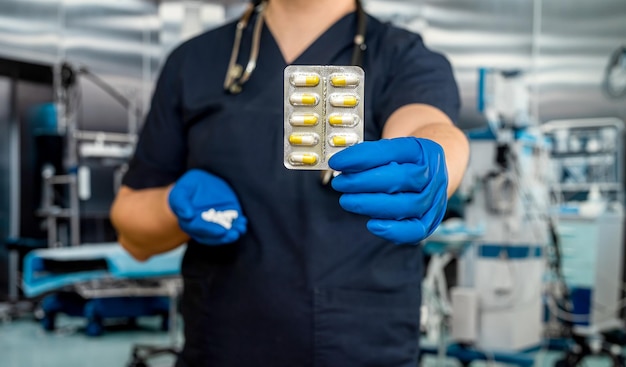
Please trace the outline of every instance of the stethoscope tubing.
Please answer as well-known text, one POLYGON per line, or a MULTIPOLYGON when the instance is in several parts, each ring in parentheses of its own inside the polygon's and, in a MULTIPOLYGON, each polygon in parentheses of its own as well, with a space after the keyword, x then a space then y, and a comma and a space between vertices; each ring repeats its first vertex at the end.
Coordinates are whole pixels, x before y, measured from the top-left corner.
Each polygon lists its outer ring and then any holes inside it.
MULTIPOLYGON (((263 13, 267 5, 268 0, 253 0, 248 7, 238 22, 236 28, 236 32, 230 59, 224 83, 224 89, 234 94, 241 92, 243 84, 247 82, 256 67, 259 53, 260 43, 260 37, 264 22, 263 13), (243 32, 248 25, 252 16, 255 11, 259 13, 254 27, 250 55, 248 62, 245 69, 237 63, 243 35, 243 32)), ((367 47, 365 41, 366 39, 367 17, 363 8, 360 0, 355 0, 357 11, 357 29, 354 38, 354 45, 351 64, 357 66, 362 66, 363 55, 367 47)))

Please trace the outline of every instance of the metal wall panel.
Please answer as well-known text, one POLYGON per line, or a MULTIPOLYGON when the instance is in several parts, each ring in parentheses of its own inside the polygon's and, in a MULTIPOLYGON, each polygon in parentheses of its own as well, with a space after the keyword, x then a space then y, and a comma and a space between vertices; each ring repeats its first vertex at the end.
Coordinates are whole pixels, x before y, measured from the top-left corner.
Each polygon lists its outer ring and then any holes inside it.
POLYGON ((41 167, 40 163, 44 158, 50 158, 56 154, 62 155, 58 150, 41 152, 35 137, 35 130, 30 115, 33 107, 52 100, 53 96, 53 90, 51 85, 24 81, 18 81, 15 88, 15 96, 16 102, 14 114, 13 128, 19 128, 19 152, 13 152, 19 156, 18 168, 13 172, 20 172, 19 182, 13 178, 13 185, 19 184, 19 212, 18 227, 15 235, 31 238, 45 238, 46 232, 41 229, 42 218, 34 214, 40 206, 41 192, 41 167))
POLYGON ((540 122, 561 118, 572 118, 614 116, 626 120, 626 102, 625 98, 614 100, 609 98, 600 90, 604 69, 613 50, 626 43, 626 2, 622 0, 603 0, 592 2, 581 0, 512 0, 508 1, 488 0, 463 1, 459 0, 398 0, 394 1, 368 0, 370 11, 379 16, 423 34, 426 44, 448 56, 452 62, 461 91, 463 105, 461 121, 463 127, 481 126, 483 119, 476 111, 477 67, 518 68, 526 71, 532 93, 533 105, 531 109, 535 118, 540 122))
MULTIPOLYGON (((381 18, 422 33, 428 46, 447 55, 451 60, 462 94, 462 126, 469 127, 482 124, 483 119, 476 111, 476 84, 478 67, 519 68, 528 72, 532 85, 536 118, 543 122, 551 119, 613 115, 626 119, 626 101, 608 99, 600 90, 603 70, 613 49, 626 42, 626 3, 622 0, 601 0, 593 2, 581 0, 364 0, 367 10, 381 18)), ((238 15, 242 8, 243 0, 202 1, 148 0, 105 1, 101 0, 1 0, 0 5, 0 55, 56 62, 66 57, 69 61, 86 65, 146 109, 149 103, 155 77, 165 56, 174 46, 202 29, 211 28, 238 15)), ((85 90, 83 121, 86 127, 104 127, 124 131, 126 116, 123 109, 88 82, 83 82, 85 90)))
POLYGON ((620 46, 626 46, 626 0, 601 0, 595 1, 573 0, 544 0, 541 13, 542 29, 539 41, 540 55, 538 63, 539 113, 542 121, 567 118, 613 116, 626 120, 626 98, 610 99, 602 92, 601 85, 605 68, 613 51, 620 46))
MULTIPOLYGON (((63 13, 62 58, 75 66, 84 66, 102 79, 143 110, 147 107, 153 83, 162 55, 158 36, 161 27, 158 16, 158 6, 154 2, 142 0, 108 1, 91 0, 63 0, 63 13)), ((85 77, 78 79, 82 90, 82 110, 79 120, 82 129, 123 132, 128 130, 128 115, 126 109, 85 77)))
POLYGON ((61 0, 1 0, 0 5, 0 56, 11 57, 27 60, 36 60, 43 63, 53 63, 58 60, 61 43, 61 31, 62 27, 61 16, 61 0))
MULTIPOLYGON (((85 66, 138 105, 144 108, 148 105, 154 79, 162 57, 161 47, 158 38, 160 27, 157 2, 147 0, 103 1, 99 0, 1 0, 0 5, 0 57, 57 65, 66 61, 77 67, 85 66)), ((93 84, 80 77, 79 82, 83 90, 81 122, 81 128, 117 131, 126 131, 127 115, 125 109, 93 84)))
MULTIPOLYGON (((0 76, 0 241, 3 241, 9 234, 9 228, 11 207, 10 196, 10 175, 11 171, 10 150, 11 145, 9 139, 10 135, 11 113, 11 108, 10 104, 11 98, 11 84, 9 78, 0 76)), ((3 295, 6 294, 7 282, 7 253, 3 245, 0 243, 0 300, 4 298, 3 295)))
POLYGON ((226 22, 226 8, 223 4, 209 3, 205 3, 198 1, 165 0, 159 4, 159 16, 161 24, 160 35, 160 40, 162 55, 164 57, 177 45, 186 40, 202 32, 213 28, 226 22))
POLYGON ((525 0, 500 1, 488 0, 463 1, 459 0, 425 0, 421 1, 401 0, 392 1, 380 0, 370 0, 366 2, 368 10, 380 18, 421 34, 425 43, 429 48, 445 54, 452 64, 460 90, 462 101, 461 126, 467 128, 484 124, 484 118, 477 112, 477 92, 478 68, 485 67, 528 70, 531 68, 533 13, 533 2, 525 0))
POLYGON ((8 195, 9 191, 10 158, 9 155, 10 151, 9 136, 10 131, 9 127, 11 122, 10 119, 10 104, 11 98, 10 87, 11 83, 9 78, 0 76, 0 239, 4 238, 8 235, 9 211, 10 204, 8 195))

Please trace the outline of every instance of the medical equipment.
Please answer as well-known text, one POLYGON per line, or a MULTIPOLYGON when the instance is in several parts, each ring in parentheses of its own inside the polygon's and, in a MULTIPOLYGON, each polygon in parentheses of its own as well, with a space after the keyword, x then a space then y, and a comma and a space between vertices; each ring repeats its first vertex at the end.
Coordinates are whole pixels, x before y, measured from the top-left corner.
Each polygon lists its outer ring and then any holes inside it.
POLYGON ((284 71, 284 165, 289 169, 303 169, 324 170, 328 168, 328 159, 340 150, 363 140, 363 127, 364 107, 362 102, 364 91, 364 70, 357 66, 297 66, 287 66, 284 71), (309 124, 303 123, 308 115, 309 124))
MULTIPOLYGON (((255 0, 249 4, 248 8, 240 19, 237 24, 235 38, 227 71, 224 83, 224 89, 233 94, 240 93, 243 85, 248 81, 252 73, 256 67, 259 51, 260 37, 264 21, 264 12, 267 5, 267 0, 255 0), (245 69, 237 61, 239 54, 244 29, 248 26, 250 19, 255 11, 259 14, 255 23, 249 59, 245 69)), ((360 66, 362 62, 363 54, 367 47, 365 40, 367 21, 367 17, 364 11, 360 0, 356 0, 356 8, 358 21, 356 32, 354 38, 354 45, 351 65, 360 66)), ((351 84, 347 80, 346 85, 351 84)))
POLYGON ((534 359, 531 354, 519 353, 508 351, 496 351, 478 348, 474 343, 480 322, 479 312, 480 308, 479 295, 474 289, 455 287, 449 290, 447 282, 445 268, 457 257, 467 250, 471 250, 475 243, 480 243, 485 228, 468 228, 462 219, 453 218, 446 221, 428 238, 424 242, 424 252, 431 256, 422 286, 422 316, 421 320, 422 328, 426 334, 420 346, 421 355, 437 355, 437 366, 446 366, 446 358, 453 358, 465 366, 476 360, 487 361, 487 365, 497 362, 524 367, 534 366, 534 359), (447 339, 448 325, 456 343, 448 344, 447 339))
POLYGON ((560 244, 559 262, 562 279, 568 296, 567 302, 562 302, 558 293, 551 292, 548 305, 553 319, 567 326, 578 336, 595 337, 601 333, 622 328, 622 322, 618 316, 621 308, 619 299, 622 295, 623 247, 623 204, 624 196, 623 181, 624 177, 623 166, 624 159, 623 140, 624 122, 617 118, 588 118, 584 119, 556 120, 546 122, 541 129, 554 141, 551 153, 559 183, 552 189, 561 199, 560 206, 554 209, 559 218, 554 228, 560 244), (576 141, 575 146, 563 142, 576 141))
POLYGON ((611 55, 608 63, 605 69, 602 83, 602 87, 605 93, 611 98, 617 99, 626 97, 626 45, 617 48, 611 55))
MULTIPOLYGON (((76 67, 68 63, 63 63, 58 68, 56 85, 57 103, 49 105, 51 111, 48 115, 46 124, 54 126, 62 145, 60 149, 64 155, 61 164, 45 164, 41 167, 42 191, 41 203, 36 214, 45 219, 49 247, 78 246, 85 240, 81 237, 81 222, 84 218, 83 213, 90 204, 97 201, 91 199, 99 194, 110 195, 110 200, 119 187, 119 178, 124 172, 126 161, 134 150, 137 139, 137 123, 142 113, 133 101, 119 92, 84 66, 76 67), (93 82, 97 87, 105 92, 126 109, 128 120, 128 133, 122 133, 107 131, 88 131, 79 128, 78 116, 80 108, 82 90, 78 82, 81 77, 93 82), (95 183, 95 176, 91 173, 98 172, 99 168, 109 169, 110 185, 100 192, 96 192, 95 188, 104 187, 99 183, 95 183)), ((95 206, 101 206, 89 213, 92 218, 100 217, 108 220, 108 209, 111 201, 99 199, 105 202, 95 206), (97 209, 99 215, 93 215, 97 209)))
POLYGON ((621 277, 623 266, 623 224, 624 216, 621 209, 613 210, 608 208, 597 211, 591 215, 583 216, 575 212, 560 214, 557 228, 561 246, 561 268, 570 296, 571 309, 556 308, 556 300, 549 304, 551 312, 555 318, 572 323, 575 332, 581 335, 591 335, 622 328, 623 323, 619 316, 622 284, 621 277))
POLYGON ((568 203, 579 202, 585 200, 592 187, 596 187, 606 199, 623 204, 625 198, 623 186, 624 174, 624 152, 623 143, 624 123, 621 119, 612 117, 554 120, 544 123, 541 127, 542 131, 552 142, 551 157, 557 177, 558 184, 553 190, 560 196, 562 201, 568 203))
MULTIPOLYGON (((448 294, 449 292, 445 269, 456 257, 482 235, 482 229, 472 229, 465 227, 463 220, 455 218, 442 222, 432 235, 425 240, 423 246, 424 253, 430 257, 422 284, 422 303, 420 323, 425 335, 423 339, 426 343, 434 343, 438 346, 431 350, 425 349, 425 353, 437 354, 440 359, 446 358, 446 344, 445 340, 447 329, 451 315, 456 311, 452 309, 452 303, 448 294)), ((473 311, 466 303, 463 308, 463 313, 469 316, 473 311)), ((472 323, 477 318, 471 317, 465 317, 466 323, 472 323)), ((470 327, 472 334, 475 329, 470 327)), ((454 302, 455 306, 460 303, 454 302)), ((454 294, 449 295, 454 298, 454 294)))
POLYGON ((543 313, 542 294, 545 250, 548 240, 549 195, 548 190, 549 177, 547 144, 540 131, 532 126, 533 122, 529 117, 529 95, 524 73, 518 70, 501 70, 482 67, 479 71, 479 111, 486 117, 488 130, 469 132, 471 154, 468 169, 460 190, 467 198, 465 221, 469 228, 484 227, 484 235, 463 253, 458 262, 458 287, 452 289, 452 340, 468 344, 480 351, 501 352, 513 355, 540 344, 542 336, 542 317, 543 313), (463 308, 458 302, 475 305, 474 313, 454 312, 463 308))
MULTIPOLYGON (((471 294, 479 300, 473 323, 466 319, 470 315, 463 313, 452 313, 452 339, 471 344, 482 350, 517 352, 540 344, 542 335, 542 284, 544 269, 544 248, 548 242, 547 215, 549 208, 546 182, 542 175, 540 162, 544 159, 540 138, 518 135, 513 142, 504 145, 486 137, 482 138, 470 135, 471 158, 464 184, 472 188, 463 188, 471 195, 465 210, 467 227, 485 227, 484 235, 467 250, 460 259, 458 269, 458 290, 452 290, 454 294, 471 294), (460 326, 472 323, 477 328, 472 331, 460 326)), ((456 297, 452 301, 464 299, 456 297)), ((453 304, 453 309, 459 308, 453 304)))
POLYGON ((46 296, 42 304, 43 313, 42 326, 47 330, 54 330, 56 313, 67 313, 74 316, 85 316, 88 322, 87 333, 93 336, 99 335, 103 330, 102 320, 108 317, 136 317, 156 312, 170 317, 164 323, 170 322, 171 327, 176 328, 176 301, 181 287, 179 274, 181 261, 185 250, 184 246, 164 254, 158 255, 145 262, 136 261, 116 243, 103 243, 77 247, 33 250, 25 257, 22 284, 25 295, 29 297, 46 296), (158 298, 169 298, 172 303, 163 302, 158 298), (59 291, 70 291, 73 297, 66 293, 58 294, 59 291))

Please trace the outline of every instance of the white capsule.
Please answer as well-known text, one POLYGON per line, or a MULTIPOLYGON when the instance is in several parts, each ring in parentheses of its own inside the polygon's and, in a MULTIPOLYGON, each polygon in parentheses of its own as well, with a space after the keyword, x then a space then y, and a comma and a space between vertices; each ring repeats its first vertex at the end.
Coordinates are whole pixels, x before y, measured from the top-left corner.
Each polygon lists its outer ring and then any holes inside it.
POLYGON ((315 113, 294 113, 290 116, 289 121, 292 126, 312 126, 317 125, 319 119, 319 115, 315 113))
POLYGON ((358 86, 360 81, 359 77, 354 74, 333 74, 330 78, 331 84, 335 87, 347 87, 358 86))
POLYGON ((335 107, 355 107, 359 103, 359 99, 357 95, 353 94, 334 93, 330 95, 330 104, 335 107))
POLYGON ((359 117, 354 114, 346 114, 332 113, 328 118, 328 122, 331 126, 338 127, 352 127, 359 123, 359 117))
POLYGON ((320 76, 317 74, 305 74, 300 73, 296 74, 293 74, 290 79, 291 79, 291 84, 297 87, 314 87, 318 85, 320 81, 320 76))
POLYGON ((318 161, 318 155, 314 153, 291 153, 288 158, 289 162, 293 165, 315 165, 318 161))
POLYGON ((294 133, 289 136, 289 142, 291 145, 302 146, 312 146, 318 144, 319 140, 319 135, 312 133, 294 133))
POLYGON ((293 93, 289 98, 291 104, 297 106, 316 106, 319 102, 319 95, 314 93, 293 93))
POLYGON ((337 134, 329 137, 329 144, 334 147, 343 147, 350 146, 356 144, 359 140, 358 136, 354 134, 337 134))

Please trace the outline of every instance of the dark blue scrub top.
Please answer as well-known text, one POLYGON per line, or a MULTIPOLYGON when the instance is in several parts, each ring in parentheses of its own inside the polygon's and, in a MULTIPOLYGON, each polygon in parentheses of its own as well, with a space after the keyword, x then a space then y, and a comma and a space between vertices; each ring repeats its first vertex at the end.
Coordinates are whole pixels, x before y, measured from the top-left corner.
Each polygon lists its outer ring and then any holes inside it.
MULTIPOLYGON (((263 28, 258 66, 238 96, 224 92, 223 84, 235 33, 234 22, 185 42, 170 55, 159 78, 152 106, 123 184, 136 189, 169 185, 190 168, 202 168, 225 179, 236 191, 249 224, 247 234, 233 245, 207 246, 190 241, 183 263, 185 287, 182 303, 186 342, 177 366, 248 367, 258 366, 313 367, 416 366, 422 262, 420 246, 396 246, 370 234, 365 227, 368 218, 343 211, 338 204, 339 194, 321 183, 319 172, 287 170, 283 165, 283 73, 286 63, 268 27, 263 28)), ((365 71, 365 140, 379 140, 385 121, 398 108, 409 103, 425 103, 439 108, 455 120, 459 109, 458 91, 447 59, 425 48, 419 36, 369 18, 363 67, 365 71)), ((293 64, 321 65, 350 63, 356 26, 356 14, 349 14, 336 23, 302 54, 293 64)), ((250 25, 244 33, 239 63, 247 64, 252 29, 250 25)))

